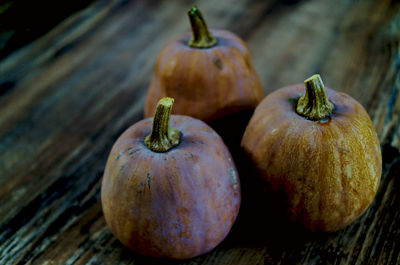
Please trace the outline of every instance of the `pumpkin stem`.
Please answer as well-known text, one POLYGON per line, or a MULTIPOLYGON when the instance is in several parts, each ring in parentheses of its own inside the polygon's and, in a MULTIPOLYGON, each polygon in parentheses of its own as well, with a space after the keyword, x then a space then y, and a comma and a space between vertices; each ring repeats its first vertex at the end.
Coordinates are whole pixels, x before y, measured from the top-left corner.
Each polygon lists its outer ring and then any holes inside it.
POLYGON ((170 128, 170 120, 171 112, 174 100, 173 98, 165 97, 158 102, 153 120, 153 123, 151 132, 145 139, 145 143, 147 147, 151 150, 155 152, 166 152, 176 146, 180 143, 180 131, 174 128, 170 128))
POLYGON ((193 5, 188 12, 193 34, 191 38, 188 43, 189 46, 193 48, 209 48, 214 46, 217 44, 217 40, 209 31, 205 21, 200 11, 197 7, 198 6, 193 5))
POLYGON ((321 120, 328 117, 332 114, 334 107, 333 103, 328 100, 325 91, 324 85, 321 78, 319 74, 315 74, 309 78, 304 81, 306 89, 306 94, 300 97, 297 102, 296 112, 300 115, 310 120, 316 121, 321 120))

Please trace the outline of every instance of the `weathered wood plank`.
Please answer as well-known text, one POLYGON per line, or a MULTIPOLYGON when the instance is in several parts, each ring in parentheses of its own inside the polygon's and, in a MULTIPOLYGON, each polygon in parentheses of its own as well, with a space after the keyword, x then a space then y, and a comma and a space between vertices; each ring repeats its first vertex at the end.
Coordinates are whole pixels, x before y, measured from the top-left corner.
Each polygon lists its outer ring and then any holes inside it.
POLYGON ((400 98, 399 94, 400 22, 400 3, 393 1, 315 1, 242 1, 234 0, 219 2, 204 0, 198 2, 210 26, 232 30, 247 41, 253 55, 254 63, 267 93, 285 85, 299 82, 315 72, 320 72, 328 86, 348 93, 360 101, 371 115, 383 146, 384 171, 380 189, 374 203, 358 221, 344 230, 330 234, 309 234, 285 225, 264 211, 256 212, 244 209, 232 232, 224 242, 209 254, 182 262, 157 261, 133 254, 121 245, 109 232, 102 216, 99 194, 104 165, 112 144, 122 131, 142 117, 143 101, 157 53, 167 41, 190 29, 186 17, 187 3, 162 1, 97 1, 70 17, 43 37, 5 58, 0 64, 0 84, 6 84, 7 89, 0 98, 0 264, 147 264, 151 263, 172 264, 292 264, 296 263, 317 264, 397 264, 400 258, 400 218, 398 209, 400 184, 396 176, 400 175, 400 98))

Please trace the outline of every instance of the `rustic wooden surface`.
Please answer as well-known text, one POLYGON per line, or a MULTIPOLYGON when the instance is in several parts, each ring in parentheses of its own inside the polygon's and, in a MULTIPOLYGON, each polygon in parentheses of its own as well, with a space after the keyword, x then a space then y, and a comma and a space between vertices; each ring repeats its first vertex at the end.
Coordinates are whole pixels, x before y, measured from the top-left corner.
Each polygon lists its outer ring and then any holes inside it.
MULTIPOLYGON (((99 0, 74 13, 38 39, 11 53, 0 62, 0 264, 267 264, 400 264, 400 93, 400 2, 393 0, 338 0, 278 1, 274 0, 222 1, 200 0, 195 2, 201 9, 211 27, 228 29, 238 34, 247 42, 252 53, 254 63, 267 93, 286 85, 300 82, 313 73, 319 72, 328 86, 348 93, 364 105, 372 119, 382 145, 383 161, 383 173, 379 191, 372 205, 358 221, 341 231, 329 234, 311 234, 288 229, 278 222, 259 222, 255 216, 254 221, 236 225, 226 240, 211 253, 186 261, 174 262, 154 260, 133 254, 125 248, 110 234, 102 215, 100 199, 100 185, 105 163, 112 144, 125 129, 142 117, 144 98, 157 54, 166 42, 190 29, 186 13, 190 3, 186 1, 103 1, 99 0)), ((274 216, 265 212, 263 203, 258 203, 259 213, 273 220, 274 216)))

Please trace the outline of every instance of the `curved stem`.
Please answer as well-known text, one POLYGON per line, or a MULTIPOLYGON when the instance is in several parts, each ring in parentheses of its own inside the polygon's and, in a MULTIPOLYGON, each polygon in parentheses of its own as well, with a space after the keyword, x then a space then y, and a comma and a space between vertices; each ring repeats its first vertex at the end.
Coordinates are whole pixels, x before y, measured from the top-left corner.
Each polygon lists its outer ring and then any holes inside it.
POLYGON ((209 31, 205 21, 199 9, 194 5, 191 8, 188 12, 193 34, 191 39, 189 40, 188 45, 193 48, 209 48, 214 46, 217 44, 217 40, 209 31))
POLYGON ((174 128, 170 128, 170 120, 171 112, 174 100, 173 98, 165 97, 158 102, 153 120, 153 123, 151 132, 145 139, 145 143, 147 147, 151 150, 155 152, 166 152, 179 144, 180 140, 180 131, 174 128))
POLYGON ((298 99, 297 103, 296 112, 300 115, 310 120, 316 121, 321 120, 328 117, 332 114, 334 107, 333 103, 328 100, 326 96, 324 85, 319 74, 316 74, 309 78, 304 81, 306 89, 306 94, 298 99))

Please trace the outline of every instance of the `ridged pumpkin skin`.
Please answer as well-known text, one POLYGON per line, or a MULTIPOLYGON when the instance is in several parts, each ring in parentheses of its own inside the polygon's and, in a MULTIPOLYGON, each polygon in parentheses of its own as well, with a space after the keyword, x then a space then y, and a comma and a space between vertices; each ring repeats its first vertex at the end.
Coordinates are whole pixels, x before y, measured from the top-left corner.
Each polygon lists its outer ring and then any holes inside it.
POLYGON ((297 114, 295 110, 296 101, 300 94, 305 94, 305 86, 301 84, 282 88, 272 93, 261 102, 250 121, 242 140, 241 145, 260 175, 267 183, 272 191, 282 192, 287 199, 289 216, 294 221, 301 223, 309 230, 336 231, 351 223, 363 213, 371 203, 379 186, 382 168, 380 147, 378 139, 368 114, 358 102, 346 94, 326 89, 327 98, 334 104, 335 108, 331 117, 321 121, 310 121, 297 114))
POLYGON ((145 145, 144 140, 151 130, 152 118, 143 120, 132 126, 123 133, 113 146, 106 167, 103 179, 101 194, 103 210, 106 221, 112 233, 126 246, 138 253, 149 256, 162 258, 181 259, 190 258, 208 252, 221 242, 229 232, 238 213, 241 199, 240 194, 240 184, 236 169, 229 152, 222 140, 211 128, 202 121, 185 116, 171 115, 171 126, 181 131, 181 141, 179 145, 164 153, 153 152, 145 145))
POLYGON ((231 32, 222 30, 211 30, 212 34, 217 38, 218 42, 214 47, 202 49, 189 47, 187 43, 191 36, 191 32, 176 40, 171 42, 162 50, 156 62, 154 74, 147 96, 145 107, 145 117, 151 117, 159 99, 166 96, 173 97, 175 101, 173 113, 191 116, 209 122, 242 110, 254 109, 263 98, 263 88, 252 63, 249 51, 246 44, 239 38, 231 32))

